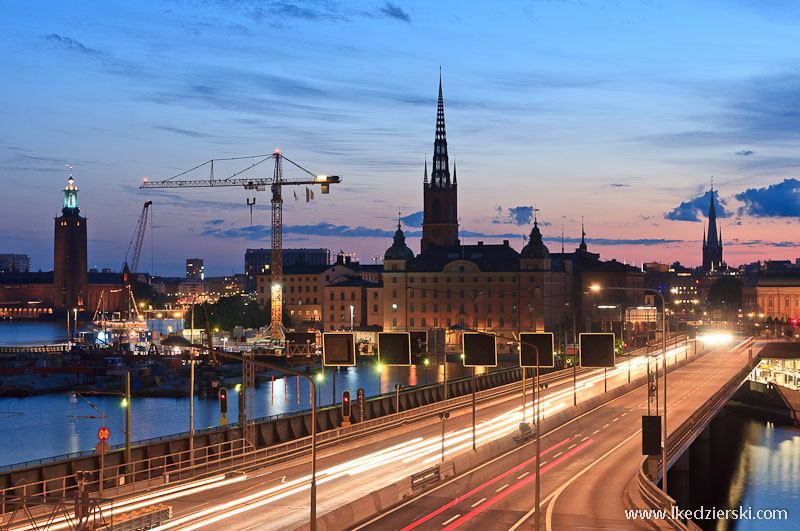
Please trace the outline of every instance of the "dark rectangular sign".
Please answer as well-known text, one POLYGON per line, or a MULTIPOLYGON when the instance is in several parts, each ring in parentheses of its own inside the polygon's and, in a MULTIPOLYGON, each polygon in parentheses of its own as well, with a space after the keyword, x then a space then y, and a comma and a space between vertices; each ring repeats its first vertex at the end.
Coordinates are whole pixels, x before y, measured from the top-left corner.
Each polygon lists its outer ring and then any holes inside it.
POLYGON ((411 337, 409 332, 380 332, 378 335, 378 356, 379 364, 386 366, 411 366, 411 337))
POLYGON ((352 332, 325 332, 323 335, 323 366, 356 366, 356 359, 354 335, 352 332))
POLYGON ((554 367, 554 337, 553 333, 543 332, 537 333, 520 333, 520 340, 521 345, 520 352, 520 367, 537 367, 537 350, 538 352, 538 367, 554 367))
POLYGON ((615 347, 615 335, 612 333, 581 333, 579 336, 579 364, 581 367, 594 368, 611 368, 615 367, 614 349, 615 347))
POLYGON ((480 366, 493 367, 497 366, 497 359, 496 340, 494 334, 471 332, 464 332, 462 338, 462 344, 464 356, 463 365, 466 367, 480 366))
POLYGON ((642 415, 642 455, 649 455, 656 456, 661 455, 661 415, 642 415))

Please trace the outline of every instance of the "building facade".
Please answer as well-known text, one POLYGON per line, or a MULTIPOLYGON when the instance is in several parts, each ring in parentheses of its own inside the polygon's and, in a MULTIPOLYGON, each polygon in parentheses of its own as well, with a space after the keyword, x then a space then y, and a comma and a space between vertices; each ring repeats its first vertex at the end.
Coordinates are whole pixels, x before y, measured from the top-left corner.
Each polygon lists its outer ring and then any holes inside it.
MULTIPOLYGON (((247 249, 245 255, 245 287, 248 293, 255 293, 258 287, 257 275, 268 274, 271 257, 271 249, 261 249, 247 249)), ((282 262, 284 269, 289 267, 298 266, 327 266, 330 262, 330 251, 327 249, 283 249, 282 254, 282 262)))

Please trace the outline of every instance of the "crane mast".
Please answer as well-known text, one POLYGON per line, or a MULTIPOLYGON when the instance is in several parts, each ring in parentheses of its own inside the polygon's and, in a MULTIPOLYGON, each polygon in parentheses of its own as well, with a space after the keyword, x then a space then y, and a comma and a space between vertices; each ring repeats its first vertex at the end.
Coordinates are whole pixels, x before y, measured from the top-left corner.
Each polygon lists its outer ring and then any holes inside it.
POLYGON ((123 266, 123 270, 127 270, 131 273, 137 273, 139 262, 148 219, 149 207, 153 204, 149 199, 144 205, 136 227, 135 231, 125 255, 123 266), (128 259, 132 247, 133 252, 129 263, 128 259))

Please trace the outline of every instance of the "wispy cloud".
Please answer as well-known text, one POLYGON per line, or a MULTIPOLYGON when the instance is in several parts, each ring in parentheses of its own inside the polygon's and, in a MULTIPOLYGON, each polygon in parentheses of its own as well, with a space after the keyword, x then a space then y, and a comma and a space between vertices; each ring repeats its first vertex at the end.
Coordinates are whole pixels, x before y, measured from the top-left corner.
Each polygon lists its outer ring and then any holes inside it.
POLYGON ((102 51, 88 47, 82 43, 69 37, 63 36, 56 33, 52 33, 44 37, 46 40, 57 43, 66 49, 74 52, 94 56, 102 55, 102 51))
MULTIPOLYGON (((685 240, 675 239, 651 238, 641 238, 637 239, 625 238, 586 238, 587 245, 610 246, 627 245, 650 246, 656 246, 665 244, 682 243, 685 240)), ((564 238, 564 243, 577 244, 581 242, 581 238, 564 238)), ((560 243, 562 239, 557 237, 543 237, 544 241, 560 243)))
POLYGON ((755 151, 751 150, 742 150, 734 153, 735 155, 740 156, 744 156, 746 157, 755 154, 755 151))
POLYGON ((380 12, 383 16, 396 19, 405 22, 410 23, 411 19, 410 15, 401 8, 395 4, 391 2, 386 2, 383 7, 380 8, 380 12))
POLYGON ((756 217, 795 217, 800 218, 800 181, 792 178, 779 183, 760 188, 751 188, 735 195, 736 199, 743 202, 746 206, 739 208, 739 215, 746 214, 756 217))
MULTIPOLYGON (((663 216, 668 220, 689 221, 700 221, 700 217, 705 217, 709 208, 711 199, 711 191, 707 191, 703 195, 681 203, 681 204, 663 216)), ((733 213, 725 208, 726 202, 719 198, 717 190, 714 193, 717 216, 721 218, 731 217, 733 213)))

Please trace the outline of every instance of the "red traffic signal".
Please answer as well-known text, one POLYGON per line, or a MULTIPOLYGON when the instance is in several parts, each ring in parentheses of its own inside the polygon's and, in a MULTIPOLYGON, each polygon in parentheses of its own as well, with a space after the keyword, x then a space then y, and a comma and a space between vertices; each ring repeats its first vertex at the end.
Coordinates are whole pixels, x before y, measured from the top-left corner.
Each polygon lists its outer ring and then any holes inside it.
POLYGON ((342 414, 344 418, 349 418, 351 414, 350 392, 346 390, 342 394, 342 414))
POLYGON ((221 414, 226 414, 228 409, 227 404, 227 390, 224 386, 219 389, 219 400, 220 410, 221 414))

